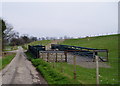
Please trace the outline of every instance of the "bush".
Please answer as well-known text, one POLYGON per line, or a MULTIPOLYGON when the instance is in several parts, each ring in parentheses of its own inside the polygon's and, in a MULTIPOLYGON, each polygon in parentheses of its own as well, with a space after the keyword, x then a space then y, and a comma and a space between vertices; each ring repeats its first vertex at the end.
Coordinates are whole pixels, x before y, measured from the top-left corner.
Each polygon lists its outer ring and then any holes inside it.
POLYGON ((64 76, 59 72, 58 72, 49 65, 50 64, 46 62, 41 59, 33 59, 32 62, 33 64, 37 69, 43 76, 44 78, 45 76, 45 78, 48 82, 50 84, 72 84, 74 83, 69 81, 72 81, 68 78, 64 76))
POLYGON ((42 61, 44 60, 38 59, 33 59, 31 60, 33 64, 35 67, 39 65, 46 66, 48 65, 47 62, 42 61))
POLYGON ((27 55, 27 59, 31 61, 33 58, 32 59, 33 55, 29 52, 28 51, 24 53, 27 55))

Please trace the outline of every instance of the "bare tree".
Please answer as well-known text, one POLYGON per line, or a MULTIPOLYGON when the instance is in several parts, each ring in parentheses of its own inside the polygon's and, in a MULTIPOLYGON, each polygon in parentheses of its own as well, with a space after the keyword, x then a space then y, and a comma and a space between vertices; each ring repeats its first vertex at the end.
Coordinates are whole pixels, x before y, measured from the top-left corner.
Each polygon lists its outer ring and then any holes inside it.
POLYGON ((50 40, 50 37, 46 37, 46 40, 50 40))
POLYGON ((37 41, 37 37, 30 37, 30 42, 37 41))
POLYGON ((45 40, 45 37, 41 37, 41 40, 45 40))
POLYGON ((28 35, 25 35, 21 36, 21 38, 22 39, 24 43, 22 44, 30 43, 30 39, 29 39, 28 35))

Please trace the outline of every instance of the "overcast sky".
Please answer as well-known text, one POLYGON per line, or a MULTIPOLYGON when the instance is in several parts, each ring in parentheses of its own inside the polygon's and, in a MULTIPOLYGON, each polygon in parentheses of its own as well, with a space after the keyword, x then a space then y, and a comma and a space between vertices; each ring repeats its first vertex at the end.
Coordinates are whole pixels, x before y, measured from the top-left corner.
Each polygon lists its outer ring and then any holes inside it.
POLYGON ((118 3, 116 2, 5 2, 3 3, 2 4, 2 16, 0 12, 0 16, 4 19, 9 23, 13 25, 15 31, 17 31, 21 34, 28 34, 34 36, 40 37, 44 36, 45 37, 47 36, 52 37, 56 36, 57 37, 65 36, 65 35, 74 37, 78 37, 82 36, 98 34, 109 33, 117 33, 118 31, 118 3))

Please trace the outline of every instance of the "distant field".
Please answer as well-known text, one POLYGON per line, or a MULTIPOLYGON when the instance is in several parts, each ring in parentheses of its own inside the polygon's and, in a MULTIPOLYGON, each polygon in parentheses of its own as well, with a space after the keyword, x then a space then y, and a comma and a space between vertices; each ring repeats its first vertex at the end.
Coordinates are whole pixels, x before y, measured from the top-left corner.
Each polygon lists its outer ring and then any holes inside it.
POLYGON ((50 40, 43 40, 41 41, 35 41, 28 44, 26 44, 23 46, 21 46, 25 49, 29 48, 28 47, 28 45, 44 45, 44 46, 48 44, 48 43, 52 43, 51 42, 50 40))
POLYGON ((12 46, 6 45, 4 49, 2 50, 4 51, 8 51, 17 50, 18 48, 18 46, 12 46))
POLYGON ((43 40, 41 41, 37 41, 29 43, 29 45, 46 45, 52 41, 48 40, 43 40))

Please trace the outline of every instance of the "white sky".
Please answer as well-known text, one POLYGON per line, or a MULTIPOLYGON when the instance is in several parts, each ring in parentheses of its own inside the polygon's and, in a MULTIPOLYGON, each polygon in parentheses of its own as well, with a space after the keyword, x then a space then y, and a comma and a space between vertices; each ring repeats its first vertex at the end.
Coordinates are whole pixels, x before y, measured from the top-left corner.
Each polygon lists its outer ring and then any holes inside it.
MULTIPOLYGON (((52 37, 54 36, 58 37, 66 35, 69 36, 78 37, 88 35, 100 34, 107 33, 117 33, 118 29, 118 2, 31 2, 33 3, 27 2, 2 2, 2 16, 0 12, 0 16, 8 22, 14 26, 14 30, 18 31, 21 34, 27 34, 39 37, 46 36, 52 37)), ((1 10, 1 5, 0 8, 1 10)), ((6 0, 2 0, 4 1, 6 0)))
POLYGON ((120 0, 0 0, 3 2, 118 2, 120 0))

